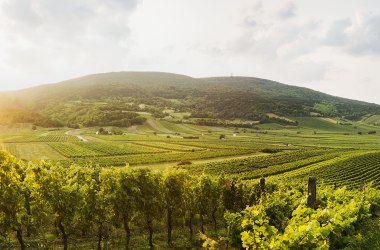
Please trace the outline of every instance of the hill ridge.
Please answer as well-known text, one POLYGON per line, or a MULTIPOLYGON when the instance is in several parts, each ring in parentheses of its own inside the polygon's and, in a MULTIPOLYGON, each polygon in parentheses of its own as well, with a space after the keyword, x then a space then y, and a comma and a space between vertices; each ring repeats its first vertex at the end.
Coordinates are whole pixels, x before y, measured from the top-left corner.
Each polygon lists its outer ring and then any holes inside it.
MULTIPOLYGON (((12 92, 0 93, 7 97, 0 103, 4 107, 12 107, 12 105, 56 119, 61 110, 69 110, 79 115, 89 115, 88 110, 100 113, 107 112, 99 109, 106 109, 108 113, 120 110, 140 111, 137 106, 129 107, 126 103, 147 105, 149 111, 154 112, 157 117, 161 117, 164 110, 171 109, 189 113, 192 118, 232 120, 237 119, 260 121, 270 118, 266 114, 271 113, 282 117, 297 116, 311 116, 340 117, 346 119, 359 120, 364 116, 380 113, 380 105, 331 95, 305 87, 301 87, 255 77, 236 76, 222 77, 210 77, 196 78, 180 74, 161 72, 139 71, 120 71, 104 73, 92 74, 67 80, 52 84, 47 84, 12 92), (72 101, 85 101, 94 105, 81 105, 77 103, 74 109, 72 101), (79 113, 80 106, 82 109, 79 113)), ((60 117, 65 125, 69 122, 60 117)), ((277 121, 272 116, 271 121, 277 121)))

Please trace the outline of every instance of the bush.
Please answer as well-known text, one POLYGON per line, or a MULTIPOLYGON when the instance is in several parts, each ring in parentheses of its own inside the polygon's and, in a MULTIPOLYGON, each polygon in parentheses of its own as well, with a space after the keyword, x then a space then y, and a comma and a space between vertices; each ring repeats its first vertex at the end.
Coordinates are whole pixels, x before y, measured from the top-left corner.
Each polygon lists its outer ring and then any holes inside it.
POLYGON ((262 149, 261 152, 266 153, 277 153, 282 151, 278 149, 264 148, 266 149, 262 149))

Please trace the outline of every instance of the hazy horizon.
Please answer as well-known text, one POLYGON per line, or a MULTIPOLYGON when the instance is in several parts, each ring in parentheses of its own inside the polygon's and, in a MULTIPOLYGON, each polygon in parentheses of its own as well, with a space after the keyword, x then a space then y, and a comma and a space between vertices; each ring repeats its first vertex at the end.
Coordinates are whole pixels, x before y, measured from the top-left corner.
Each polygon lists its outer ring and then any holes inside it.
POLYGON ((227 76, 231 75, 256 77, 308 88, 337 96, 380 104, 379 94, 380 90, 380 76, 377 71, 380 66, 380 2, 374 0, 334 2, 325 1, 311 2, 299 1, 258 1, 198 0, 189 2, 182 0, 109 0, 68 1, 62 2, 46 0, 36 2, 20 0, 0 0, 0 90, 15 90, 43 84, 54 83, 95 73, 118 71, 157 71, 174 73, 197 77, 227 76))

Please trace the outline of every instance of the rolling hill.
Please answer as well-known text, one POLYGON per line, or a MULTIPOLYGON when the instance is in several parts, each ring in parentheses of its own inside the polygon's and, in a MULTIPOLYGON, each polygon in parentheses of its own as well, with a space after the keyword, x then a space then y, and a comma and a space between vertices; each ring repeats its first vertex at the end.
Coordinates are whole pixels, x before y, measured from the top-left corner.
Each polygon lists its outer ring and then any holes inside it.
MULTIPOLYGON (((14 122, 32 122, 38 125, 67 125, 72 124, 88 126, 97 124, 91 121, 105 120, 113 117, 122 120, 129 119, 135 116, 130 114, 125 117, 125 112, 132 112, 147 111, 161 118, 164 110, 170 109, 191 114, 190 118, 198 119, 241 120, 284 123, 288 123, 286 119, 277 118, 294 116, 301 117, 315 116, 328 117, 338 117, 353 120, 359 120, 363 117, 380 113, 380 105, 337 97, 309 89, 252 77, 227 77, 195 78, 176 74, 156 72, 114 72, 90 75, 54 84, 48 84, 12 92, 0 93, 1 99, 0 104, 3 109, 16 109, 26 113, 10 120, 14 122), (32 112, 41 116, 36 122, 29 118, 26 112, 32 112), (269 112, 278 116, 268 116, 269 112)), ((112 124, 115 125, 128 125, 129 122, 112 124)))

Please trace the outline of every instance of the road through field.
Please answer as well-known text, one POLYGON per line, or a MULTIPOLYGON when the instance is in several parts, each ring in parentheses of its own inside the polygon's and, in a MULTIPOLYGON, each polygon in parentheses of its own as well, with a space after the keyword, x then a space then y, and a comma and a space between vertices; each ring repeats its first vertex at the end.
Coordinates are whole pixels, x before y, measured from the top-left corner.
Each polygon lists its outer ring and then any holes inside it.
POLYGON ((89 140, 84 137, 80 135, 80 130, 78 129, 74 130, 70 130, 65 132, 65 135, 71 135, 77 137, 80 141, 85 142, 89 142, 87 141, 89 140))

